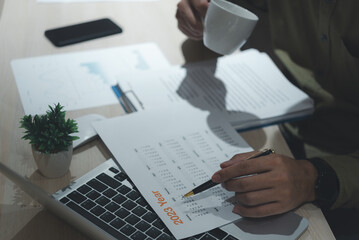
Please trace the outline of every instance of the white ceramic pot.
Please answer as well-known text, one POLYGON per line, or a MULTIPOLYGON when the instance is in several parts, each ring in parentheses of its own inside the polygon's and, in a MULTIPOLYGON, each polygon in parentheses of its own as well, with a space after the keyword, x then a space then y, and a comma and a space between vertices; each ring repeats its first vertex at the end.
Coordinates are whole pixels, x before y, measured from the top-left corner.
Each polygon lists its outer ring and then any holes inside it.
POLYGON ((70 165, 72 157, 73 150, 73 146, 71 145, 67 151, 64 151, 52 154, 47 154, 37 151, 33 145, 32 146, 32 153, 38 168, 42 175, 49 178, 55 178, 60 177, 64 175, 68 172, 70 165))

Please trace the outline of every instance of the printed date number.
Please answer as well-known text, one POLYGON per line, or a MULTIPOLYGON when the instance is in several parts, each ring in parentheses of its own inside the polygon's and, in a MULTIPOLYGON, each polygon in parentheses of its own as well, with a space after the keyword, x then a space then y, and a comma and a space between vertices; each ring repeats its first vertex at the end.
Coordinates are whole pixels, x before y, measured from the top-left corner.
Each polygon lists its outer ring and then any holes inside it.
POLYGON ((166 207, 168 208, 164 208, 164 210, 173 222, 176 225, 183 224, 183 222, 171 207, 166 207))

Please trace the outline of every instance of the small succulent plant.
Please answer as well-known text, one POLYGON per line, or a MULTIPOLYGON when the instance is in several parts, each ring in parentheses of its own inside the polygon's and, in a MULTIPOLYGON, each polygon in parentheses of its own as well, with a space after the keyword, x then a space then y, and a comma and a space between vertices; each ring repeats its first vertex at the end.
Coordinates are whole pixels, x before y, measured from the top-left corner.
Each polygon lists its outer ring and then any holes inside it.
POLYGON ((21 139, 29 140, 32 145, 39 151, 46 154, 56 153, 62 151, 66 151, 72 145, 72 141, 78 139, 79 137, 70 135, 79 131, 75 120, 65 119, 65 111, 63 111, 63 107, 59 103, 52 107, 49 104, 49 110, 43 115, 35 115, 33 118, 32 115, 25 115, 20 121, 21 126, 20 127, 25 129, 25 134, 21 139))

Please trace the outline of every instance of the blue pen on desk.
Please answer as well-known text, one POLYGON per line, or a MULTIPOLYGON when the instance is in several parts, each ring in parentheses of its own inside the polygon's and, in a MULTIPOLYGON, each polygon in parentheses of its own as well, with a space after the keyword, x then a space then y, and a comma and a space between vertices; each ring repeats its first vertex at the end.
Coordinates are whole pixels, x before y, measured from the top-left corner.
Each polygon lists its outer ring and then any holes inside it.
POLYGON ((112 89, 116 95, 119 101, 126 113, 136 112, 137 110, 130 101, 127 97, 125 93, 124 93, 119 85, 120 84, 115 84, 117 85, 112 86, 112 89))
MULTIPOLYGON (((202 192, 211 188, 219 184, 220 183, 216 183, 211 180, 208 181, 200 185, 184 195, 183 197, 186 198, 202 192)), ((274 153, 274 150, 270 149, 265 149, 248 157, 244 160, 247 160, 264 156, 274 153)))

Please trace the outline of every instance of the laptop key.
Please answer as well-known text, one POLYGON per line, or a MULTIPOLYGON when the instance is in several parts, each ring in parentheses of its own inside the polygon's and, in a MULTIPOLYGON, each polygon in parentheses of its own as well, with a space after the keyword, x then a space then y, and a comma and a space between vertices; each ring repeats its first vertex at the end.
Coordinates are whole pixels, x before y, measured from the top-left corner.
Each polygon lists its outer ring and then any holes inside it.
POLYGON ((112 226, 117 229, 119 229, 125 225, 126 223, 126 222, 119 218, 117 218, 113 220, 110 224, 112 226))
POLYGON ((136 231, 131 237, 131 239, 136 240, 143 240, 147 238, 148 237, 144 234, 138 231, 136 231))
POLYGON ((144 198, 142 197, 140 197, 140 198, 136 200, 136 204, 137 203, 143 207, 147 206, 148 204, 144 198))
POLYGON ((117 190, 119 192, 123 194, 126 194, 131 191, 131 188, 130 188, 125 185, 120 186, 117 190))
POLYGON ((152 226, 145 221, 141 220, 140 222, 135 225, 136 228, 143 232, 144 232, 150 228, 152 226))
POLYGON ((117 211, 120 207, 119 205, 114 202, 110 202, 110 203, 105 206, 105 207, 108 211, 113 212, 117 211))
POLYGON ((68 202, 69 200, 70 202, 70 199, 66 197, 64 197, 60 199, 60 202, 64 203, 64 204, 68 202))
POLYGON ((154 227, 151 227, 147 232, 146 230, 146 234, 153 238, 153 239, 158 237, 161 233, 161 231, 160 231, 154 227))
POLYGON ((87 199, 85 198, 87 197, 85 197, 80 193, 75 190, 76 191, 74 191, 67 195, 67 197, 74 201, 75 202, 79 204, 87 199))
POLYGON ((126 196, 133 200, 135 200, 140 197, 140 193, 136 191, 133 191, 129 192, 126 196))
POLYGON ((232 236, 233 235, 228 235, 224 240, 236 240, 238 239, 232 236))
POLYGON ((115 213, 117 216, 123 219, 129 215, 130 213, 129 211, 123 208, 119 208, 121 209, 118 209, 115 213))
POLYGON ((156 221, 151 224, 161 230, 162 229, 164 229, 166 227, 164 223, 158 218, 155 220, 156 221))
POLYGON ((108 188, 105 184, 101 183, 99 180, 95 179, 92 179, 88 182, 87 183, 88 185, 95 189, 99 192, 102 192, 108 188))
POLYGON ((193 240, 200 239, 203 237, 201 236, 205 236, 203 235, 207 233, 201 233, 199 234, 198 234, 188 238, 188 239, 193 240))
POLYGON ((106 210, 103 208, 99 206, 95 206, 91 211, 91 213, 92 213, 97 216, 99 216, 105 212, 106 210))
POLYGON ((123 239, 124 237, 123 235, 96 217, 91 214, 86 210, 77 205, 73 202, 68 202, 70 203, 66 204, 68 206, 73 210, 96 225, 100 228, 107 232, 113 236, 117 239, 123 239))
POLYGON ((157 215, 151 212, 147 212, 142 218, 148 222, 151 223, 157 218, 157 215))
POLYGON ((140 217, 148 211, 140 206, 136 206, 132 211, 133 213, 140 217))
POLYGON ((83 185, 76 190, 83 194, 85 194, 92 190, 89 186, 85 185, 83 185))
POLYGON ((131 214, 124 220, 127 222, 132 225, 134 225, 140 221, 140 218, 139 218, 133 214, 131 214))
POLYGON ((103 193, 106 197, 111 198, 117 194, 117 192, 112 189, 108 188, 110 189, 105 190, 103 193))
POLYGON ((163 229, 163 232, 167 233, 168 235, 172 235, 168 228, 164 228, 166 229, 163 229))
POLYGON ((110 171, 116 174, 117 173, 119 173, 119 170, 113 167, 109 168, 110 171))
POLYGON ((113 215, 113 214, 109 212, 105 212, 100 218, 106 222, 107 222, 107 223, 112 221, 115 217, 115 215, 113 215))
POLYGON ((169 234, 164 233, 158 238, 156 239, 159 240, 174 240, 175 238, 171 236, 167 235, 169 234))
POLYGON ((127 224, 119 230, 121 231, 121 232, 128 236, 129 236, 135 232, 136 230, 135 228, 127 224))
POLYGON ((86 195, 86 196, 91 199, 94 200, 96 200, 100 195, 97 191, 93 190, 86 195))
POLYGON ((103 196, 99 197, 96 201, 96 203, 102 206, 103 206, 107 205, 110 201, 107 197, 103 196))
POLYGON ((137 204, 129 200, 126 201, 126 202, 121 205, 128 210, 129 210, 133 209, 136 205, 137 204))
POLYGON ((216 238, 208 234, 206 234, 200 239, 203 240, 201 239, 206 240, 216 240, 216 238))
POLYGON ((122 184, 113 178, 104 173, 102 173, 95 178, 99 179, 99 180, 104 183, 112 188, 116 189, 117 188, 122 184))
POLYGON ((95 206, 96 204, 92 201, 88 199, 84 201, 81 205, 82 207, 88 210, 89 210, 95 206))
POLYGON ((127 175, 125 173, 121 172, 118 174, 114 176, 116 177, 113 177, 122 182, 123 181, 127 178, 127 175))
POLYGON ((154 212, 154 211, 150 205, 146 205, 146 207, 145 208, 150 211, 153 212, 154 212))
POLYGON ((120 194, 116 195, 116 196, 112 198, 112 200, 119 204, 120 204, 124 203, 127 199, 127 198, 120 194))
POLYGON ((224 239, 228 234, 224 231, 219 228, 215 228, 217 229, 214 229, 208 232, 208 233, 212 235, 218 239, 224 239))

